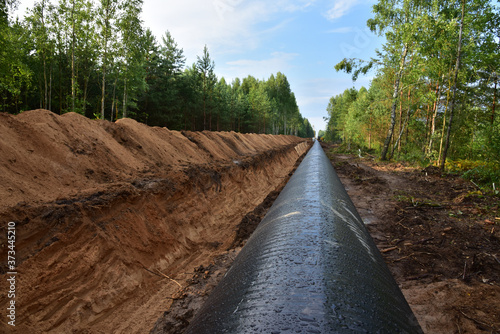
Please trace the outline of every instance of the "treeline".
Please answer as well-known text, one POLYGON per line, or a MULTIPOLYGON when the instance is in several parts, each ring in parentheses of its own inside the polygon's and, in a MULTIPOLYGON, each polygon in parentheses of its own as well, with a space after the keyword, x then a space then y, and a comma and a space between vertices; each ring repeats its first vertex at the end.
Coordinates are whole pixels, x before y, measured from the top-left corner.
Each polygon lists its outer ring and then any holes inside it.
POLYGON ((312 127, 301 115, 293 92, 285 75, 279 72, 266 80, 259 80, 251 76, 228 83, 214 73, 215 63, 211 58, 207 46, 192 66, 186 66, 183 51, 168 31, 159 42, 149 29, 145 28, 140 18, 143 0, 60 0, 56 5, 47 0, 39 0, 23 19, 14 21, 8 15, 16 5, 16 0, 2 0, 0 10, 0 111, 14 113, 37 108, 48 109, 57 113, 76 112, 91 118, 114 120, 123 117, 131 117, 149 125, 164 126, 173 129, 231 131, 297 135, 305 137, 315 136, 312 127))
POLYGON ((373 8, 374 17, 368 21, 369 28, 379 35, 385 34, 386 42, 381 50, 377 50, 377 58, 366 61, 353 58, 346 58, 336 65, 336 69, 353 74, 353 80, 375 68, 376 74, 369 88, 348 89, 342 94, 331 98, 328 108, 329 118, 325 139, 332 141, 342 141, 345 145, 376 150, 382 159, 397 158, 437 164, 444 169, 446 159, 453 160, 463 159, 496 162, 497 167, 500 160, 500 122, 497 115, 500 57, 500 21, 499 8, 488 0, 460 1, 427 0, 409 1, 398 0, 390 1, 380 0, 373 8))

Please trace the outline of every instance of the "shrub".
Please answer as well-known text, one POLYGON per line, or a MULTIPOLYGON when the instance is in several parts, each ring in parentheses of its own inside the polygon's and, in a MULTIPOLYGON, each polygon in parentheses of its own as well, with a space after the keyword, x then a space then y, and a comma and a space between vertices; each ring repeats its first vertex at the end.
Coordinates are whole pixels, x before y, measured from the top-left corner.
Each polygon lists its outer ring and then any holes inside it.
POLYGON ((446 167, 449 172, 459 174, 464 178, 472 181, 482 186, 492 187, 493 182, 498 189, 500 180, 500 168, 499 164, 490 162, 479 161, 463 160, 457 160, 455 161, 450 161, 446 163, 446 167))

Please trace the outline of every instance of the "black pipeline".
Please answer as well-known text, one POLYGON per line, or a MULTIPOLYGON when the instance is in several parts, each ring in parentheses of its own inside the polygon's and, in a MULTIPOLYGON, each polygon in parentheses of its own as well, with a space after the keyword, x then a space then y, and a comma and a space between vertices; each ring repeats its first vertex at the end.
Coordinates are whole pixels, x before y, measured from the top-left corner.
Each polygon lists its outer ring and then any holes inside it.
POLYGON ((423 333, 418 323, 399 288, 390 273, 359 215, 320 145, 316 142, 236 259, 233 265, 188 327, 187 333, 271 333, 423 333))

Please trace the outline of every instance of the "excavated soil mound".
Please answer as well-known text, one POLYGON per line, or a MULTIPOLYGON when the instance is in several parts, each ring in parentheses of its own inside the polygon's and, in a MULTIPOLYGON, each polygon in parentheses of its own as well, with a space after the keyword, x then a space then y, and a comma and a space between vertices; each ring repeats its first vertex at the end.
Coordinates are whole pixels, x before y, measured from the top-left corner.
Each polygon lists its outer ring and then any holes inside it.
POLYGON ((7 233, 9 222, 15 222, 16 318, 14 327, 10 326, 4 310, 0 319, 0 332, 27 333, 143 333, 151 330, 158 319, 186 289, 201 267, 209 267, 215 259, 237 252, 242 243, 241 234, 248 216, 274 192, 281 187, 299 159, 311 144, 297 137, 213 132, 179 132, 161 128, 152 128, 126 118, 115 123, 91 120, 73 113, 60 116, 45 110, 35 110, 16 115, 0 114, 0 242, 2 246, 0 288, 0 309, 5 310, 12 299, 8 295, 8 244, 7 233))
POLYGON ((59 116, 47 110, 33 110, 16 116, 0 113, 0 199, 0 209, 5 209, 21 202, 38 204, 87 192, 94 193, 98 190, 102 190, 117 182, 127 182, 153 176, 160 177, 177 170, 193 165, 203 165, 240 160, 268 150, 300 142, 299 138, 288 136, 279 136, 248 134, 203 132, 199 133, 171 131, 165 128, 148 127, 131 119, 121 119, 115 123, 91 120, 75 113, 70 113, 59 116))

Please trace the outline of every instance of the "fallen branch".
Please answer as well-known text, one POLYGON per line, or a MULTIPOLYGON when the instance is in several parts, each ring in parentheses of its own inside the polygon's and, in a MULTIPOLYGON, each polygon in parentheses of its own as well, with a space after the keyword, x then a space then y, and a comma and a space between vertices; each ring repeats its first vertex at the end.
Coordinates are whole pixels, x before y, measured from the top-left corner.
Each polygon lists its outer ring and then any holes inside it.
POLYGON ((500 260, 493 254, 487 254, 491 256, 500 264, 500 260))
POLYGON ((431 209, 443 209, 448 207, 450 206, 443 206, 438 204, 434 204, 418 203, 417 204, 413 206, 405 207, 405 209, 420 209, 423 207, 431 209))
POLYGON ((393 247, 392 247, 381 250, 381 253, 386 253, 397 249, 397 247, 395 246, 393 247))
POLYGON ((479 189, 481 189, 474 181, 470 180, 471 183, 479 189))
POLYGON ((405 256, 401 258, 391 261, 393 262, 398 262, 410 257, 414 255, 414 253, 411 254, 407 256, 405 256))
POLYGON ((147 271, 157 276, 166 278, 174 282, 182 289, 183 289, 182 285, 177 281, 160 272, 158 269, 156 271, 159 273, 156 273, 150 270, 143 265, 141 264, 142 267, 147 271))
POLYGON ((411 231, 411 229, 401 223, 404 219, 405 221, 405 218, 401 220, 396 223, 402 226, 402 227, 410 231, 411 231))
POLYGON ((495 326, 491 325, 488 324, 471 317, 471 316, 466 315, 462 310, 458 309, 459 312, 466 318, 474 322, 479 325, 484 326, 491 329, 495 330, 495 326))
POLYGON ((172 281, 178 285, 181 289, 183 289, 182 285, 177 281, 162 273, 157 269, 156 271, 162 276, 172 281))
POLYGON ((436 238, 432 237, 430 238, 423 239, 419 241, 418 240, 418 244, 423 244, 436 238))
POLYGON ((417 276, 408 277, 407 280, 419 280, 425 278, 431 277, 433 275, 426 273, 428 274, 424 274, 417 276))

